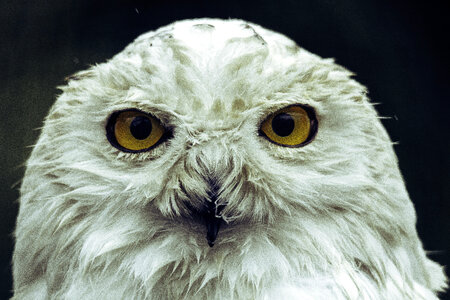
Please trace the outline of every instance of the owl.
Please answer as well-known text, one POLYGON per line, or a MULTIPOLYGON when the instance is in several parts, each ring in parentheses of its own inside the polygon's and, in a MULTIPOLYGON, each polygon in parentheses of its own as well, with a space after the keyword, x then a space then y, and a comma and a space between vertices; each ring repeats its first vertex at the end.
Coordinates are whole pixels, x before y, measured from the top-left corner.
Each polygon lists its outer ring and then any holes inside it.
POLYGON ((352 78, 352 73, 330 59, 324 59, 305 50, 283 35, 241 20, 196 19, 177 22, 140 36, 112 59, 71 76, 47 116, 40 136, 26 165, 26 172, 21 186, 20 207, 15 233, 16 244, 13 257, 14 299, 381 299, 437 299, 437 293, 446 288, 446 279, 441 266, 427 258, 415 228, 416 216, 401 175, 391 142, 368 98, 366 88, 352 78))

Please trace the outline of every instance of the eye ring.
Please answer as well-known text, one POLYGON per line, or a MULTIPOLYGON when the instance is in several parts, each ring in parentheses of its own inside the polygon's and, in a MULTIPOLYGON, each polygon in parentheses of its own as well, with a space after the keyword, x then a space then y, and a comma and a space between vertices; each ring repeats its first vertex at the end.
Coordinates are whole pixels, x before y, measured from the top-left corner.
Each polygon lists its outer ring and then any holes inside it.
POLYGON ((300 104, 294 104, 285 107, 267 116, 261 123, 259 130, 259 135, 262 136, 272 143, 284 147, 295 148, 302 147, 312 142, 317 134, 318 124, 314 108, 308 105, 300 104))
POLYGON ((106 136, 111 145, 124 152, 133 153, 137 153, 149 151, 162 143, 172 136, 172 132, 170 130, 163 126, 160 120, 152 115, 140 110, 133 108, 113 112, 108 118, 106 126, 106 136))

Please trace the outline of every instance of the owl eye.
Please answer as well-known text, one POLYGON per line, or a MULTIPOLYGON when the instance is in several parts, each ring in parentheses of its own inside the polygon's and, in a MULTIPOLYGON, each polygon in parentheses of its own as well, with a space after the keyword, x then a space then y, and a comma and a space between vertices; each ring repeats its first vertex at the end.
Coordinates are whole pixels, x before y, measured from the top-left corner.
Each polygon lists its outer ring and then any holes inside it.
POLYGON ((268 116, 262 123, 260 129, 260 134, 266 137, 270 141, 278 145, 288 147, 300 147, 305 145, 312 141, 317 131, 317 121, 314 110, 312 107, 304 105, 291 105, 280 110, 268 116))
POLYGON ((113 113, 109 118, 106 128, 108 141, 116 148, 125 152, 143 152, 149 150, 167 138, 168 132, 162 125, 158 119, 148 114, 138 110, 132 109, 113 113))

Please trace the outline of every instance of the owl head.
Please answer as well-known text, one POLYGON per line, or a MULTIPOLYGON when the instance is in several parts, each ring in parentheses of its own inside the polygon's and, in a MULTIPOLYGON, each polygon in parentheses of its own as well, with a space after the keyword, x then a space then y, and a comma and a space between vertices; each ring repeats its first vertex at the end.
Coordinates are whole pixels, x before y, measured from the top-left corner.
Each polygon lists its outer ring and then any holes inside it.
POLYGON ((424 297, 430 299, 445 285, 441 267, 427 259, 415 229, 415 212, 406 190, 390 140, 367 96, 367 89, 352 78, 352 73, 330 59, 323 59, 301 48, 285 36, 240 20, 197 19, 178 22, 142 35, 113 58, 70 77, 47 117, 40 137, 28 161, 21 192, 14 258, 14 287, 17 298, 112 299, 277 299, 330 297, 334 299, 396 299, 424 297))

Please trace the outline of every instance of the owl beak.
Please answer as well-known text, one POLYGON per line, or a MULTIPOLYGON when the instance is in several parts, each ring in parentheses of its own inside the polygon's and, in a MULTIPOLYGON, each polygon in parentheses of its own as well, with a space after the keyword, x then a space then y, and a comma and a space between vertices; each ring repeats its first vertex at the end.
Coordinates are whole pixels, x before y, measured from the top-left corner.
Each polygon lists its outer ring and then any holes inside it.
POLYGON ((202 222, 206 227, 206 238, 210 247, 213 247, 217 238, 219 230, 221 225, 224 221, 221 213, 223 209, 226 205, 222 204, 217 205, 213 200, 208 199, 203 202, 205 203, 202 209, 197 209, 187 202, 185 202, 186 207, 191 211, 191 215, 196 219, 202 222))
MULTIPOLYGON (((219 188, 214 180, 209 179, 208 181, 210 188, 208 192, 208 197, 202 200, 203 204, 201 208, 197 208, 193 206, 188 202, 183 202, 186 206, 191 212, 191 216, 200 221, 206 226, 206 238, 209 246, 213 247, 217 238, 221 225, 224 221, 223 217, 222 212, 226 205, 227 204, 218 204, 218 192, 219 188)), ((188 195, 184 187, 180 182, 180 187, 183 192, 188 195)))
POLYGON ((213 248, 215 242, 217 238, 221 223, 222 223, 222 216, 210 215, 205 218, 205 223, 207 230, 207 234, 206 239, 207 237, 208 245, 213 248))
POLYGON ((206 201, 206 205, 205 209, 201 212, 204 222, 206 226, 207 232, 206 238, 210 247, 213 247, 217 238, 220 227, 223 221, 221 214, 221 212, 226 205, 218 205, 211 201, 206 201))

